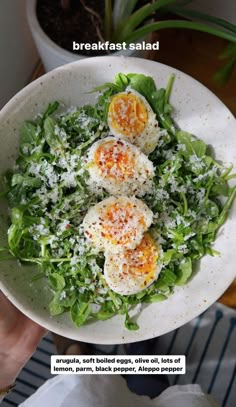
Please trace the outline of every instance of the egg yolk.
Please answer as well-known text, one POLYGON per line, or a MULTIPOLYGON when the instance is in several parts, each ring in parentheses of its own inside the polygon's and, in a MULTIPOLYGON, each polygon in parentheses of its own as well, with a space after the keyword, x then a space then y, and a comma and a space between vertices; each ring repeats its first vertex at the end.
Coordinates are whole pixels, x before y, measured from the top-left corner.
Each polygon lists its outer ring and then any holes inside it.
POLYGON ((104 176, 120 181, 122 181, 125 179, 134 175, 135 163, 134 157, 130 154, 128 149, 124 147, 123 141, 109 141, 100 145, 97 149, 94 155, 94 161, 104 176))
POLYGON ((126 136, 135 136, 141 134, 146 126, 148 119, 148 113, 145 105, 140 98, 135 95, 131 93, 120 93, 112 98, 112 100, 109 106, 109 116, 113 130, 118 132, 126 136))
POLYGON ((140 276, 146 275, 146 278, 144 282, 145 287, 149 282, 155 278, 156 266, 156 262, 158 258, 158 248, 156 243, 151 236, 147 233, 145 233, 143 238, 140 244, 133 250, 129 250, 125 251, 124 256, 123 269, 122 271, 124 275, 129 274, 135 276, 140 276))
POLYGON ((118 244, 121 246, 126 245, 135 237, 140 226, 147 226, 143 215, 137 214, 136 207, 126 202, 123 206, 121 203, 114 203, 107 208, 102 218, 100 218, 102 229, 101 235, 114 245, 118 244))

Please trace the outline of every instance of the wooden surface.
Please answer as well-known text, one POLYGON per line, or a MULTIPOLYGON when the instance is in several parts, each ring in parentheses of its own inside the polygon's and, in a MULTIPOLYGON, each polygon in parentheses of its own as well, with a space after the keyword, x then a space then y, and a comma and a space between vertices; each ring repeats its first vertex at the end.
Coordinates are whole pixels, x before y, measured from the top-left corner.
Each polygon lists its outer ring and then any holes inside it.
MULTIPOLYGON (((212 77, 216 71, 222 64, 218 57, 225 46, 225 41, 206 34, 188 30, 172 29, 174 30, 164 30, 153 37, 153 41, 159 40, 160 44, 160 50, 149 53, 148 58, 155 60, 174 67, 188 74, 198 80, 206 86, 220 98, 236 117, 236 69, 232 77, 226 85, 220 87, 213 82, 212 77)), ((229 288, 219 300, 222 303, 236 309, 236 279, 229 288)), ((32 80, 36 79, 44 73, 43 65, 40 62, 33 75, 32 80)), ((235 276, 236 274, 236 266, 235 268, 235 276)))
POLYGON ((149 54, 149 58, 174 67, 188 74, 202 83, 220 98, 236 117, 236 69, 235 69, 231 78, 226 85, 220 87, 211 79, 219 67, 221 67, 224 61, 220 60, 219 57, 220 53, 224 50, 226 43, 225 41, 205 33, 202 33, 190 30, 175 29, 169 30, 163 30, 156 34, 153 39, 154 41, 158 40, 160 48, 159 51, 153 51, 149 54))

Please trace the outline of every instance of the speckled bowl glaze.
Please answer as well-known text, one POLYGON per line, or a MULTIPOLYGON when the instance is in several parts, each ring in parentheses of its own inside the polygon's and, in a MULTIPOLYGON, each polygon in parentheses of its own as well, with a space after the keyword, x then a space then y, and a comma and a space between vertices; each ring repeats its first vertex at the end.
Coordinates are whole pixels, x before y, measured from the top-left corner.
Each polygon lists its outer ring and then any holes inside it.
MULTIPOLYGON (((0 173, 12 167, 18 154, 19 128, 24 120, 33 118, 37 113, 44 111, 49 102, 56 100, 64 103, 66 107, 94 103, 95 94, 85 94, 92 88, 113 79, 114 75, 120 72, 128 73, 133 72, 152 76, 158 87, 165 86, 170 75, 173 71, 176 75, 171 101, 174 107, 174 119, 181 128, 193 133, 214 147, 217 159, 230 163, 235 162, 236 146, 236 122, 233 116, 218 98, 196 80, 173 68, 151 61, 133 58, 117 57, 101 57, 82 60, 66 65, 47 74, 30 84, 15 96, 0 112, 0 173)), ((219 298, 235 277, 236 219, 236 206, 233 207, 225 225, 221 228, 214 247, 222 253, 216 257, 205 256, 201 261, 195 274, 185 286, 176 288, 174 294, 166 301, 145 306, 138 318, 140 329, 136 331, 129 331, 124 328, 124 320, 121 315, 106 321, 101 321, 78 328, 72 324, 68 313, 55 317, 49 315, 48 305, 51 295, 46 278, 31 283, 32 273, 36 266, 21 266, 14 260, 0 262, 0 287, 9 299, 24 313, 38 323, 52 331, 64 336, 93 343, 110 344, 133 342, 159 336, 186 323, 201 313, 219 298)), ((0 246, 6 244, 8 223, 6 202, 0 201, 0 246)))

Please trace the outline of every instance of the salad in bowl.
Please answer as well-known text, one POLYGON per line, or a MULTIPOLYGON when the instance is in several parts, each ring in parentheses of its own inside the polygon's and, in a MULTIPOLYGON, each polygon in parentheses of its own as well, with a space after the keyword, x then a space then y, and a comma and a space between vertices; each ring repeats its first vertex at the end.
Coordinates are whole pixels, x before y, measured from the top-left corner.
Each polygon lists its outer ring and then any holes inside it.
POLYGON ((15 163, 2 177, 2 194, 8 205, 10 221, 8 227, 7 243, 1 247, 2 258, 13 257, 18 260, 19 268, 28 268, 28 279, 31 288, 43 281, 48 293, 44 305, 53 320, 69 314, 78 332, 119 318, 125 326, 121 331, 142 331, 141 315, 155 304, 155 313, 164 304, 179 297, 182 287, 189 287, 200 274, 200 280, 205 281, 205 271, 199 265, 199 259, 208 257, 213 264, 221 255, 221 251, 214 244, 227 217, 235 196, 236 190, 228 181, 234 178, 231 162, 222 162, 206 140, 180 123, 175 115, 175 107, 171 100, 180 79, 170 70, 164 77, 165 85, 159 86, 158 81, 145 70, 141 71, 126 69, 109 76, 109 81, 88 86, 86 95, 94 101, 69 106, 59 98, 52 98, 44 110, 19 123, 19 150, 15 163))

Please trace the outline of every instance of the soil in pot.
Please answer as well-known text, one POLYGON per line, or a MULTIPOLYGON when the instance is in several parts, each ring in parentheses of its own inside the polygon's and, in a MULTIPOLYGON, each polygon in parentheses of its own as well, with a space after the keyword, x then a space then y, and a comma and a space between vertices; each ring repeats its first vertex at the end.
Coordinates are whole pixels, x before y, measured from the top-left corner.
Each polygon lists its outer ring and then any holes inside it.
POLYGON ((45 33, 57 44, 61 47, 71 52, 87 55, 87 56, 106 55, 106 51, 101 51, 97 52, 93 50, 73 51, 73 41, 80 43, 96 43, 99 41, 103 41, 103 29, 104 7, 104 0, 42 0, 38 0, 36 10, 39 23, 45 33))
MULTIPOLYGON (((88 56, 107 55, 109 51, 82 50, 77 51, 73 51, 73 41, 80 43, 98 43, 99 41, 104 42, 103 27, 104 29, 104 18, 105 0, 37 0, 36 12, 39 23, 45 33, 57 44, 61 47, 71 52, 88 56)), ((140 7, 147 3, 147 0, 139 0, 137 3, 136 8, 140 7)))

